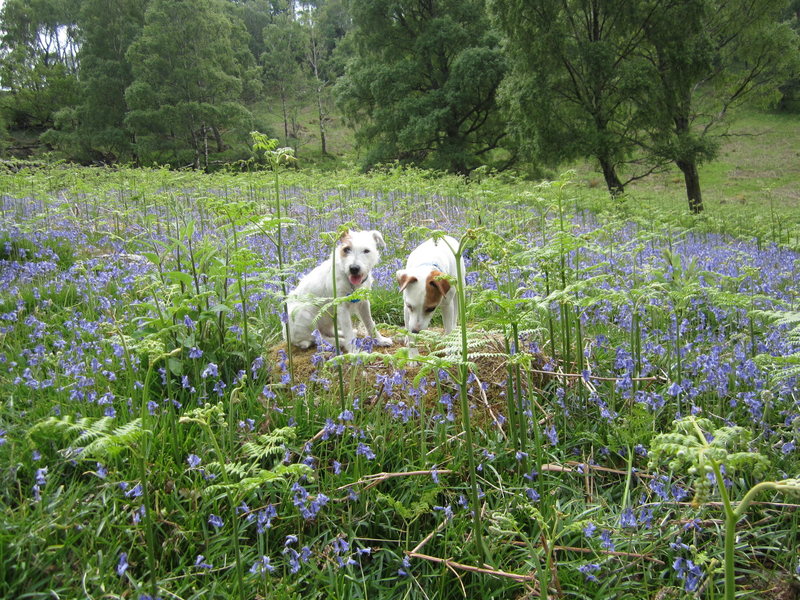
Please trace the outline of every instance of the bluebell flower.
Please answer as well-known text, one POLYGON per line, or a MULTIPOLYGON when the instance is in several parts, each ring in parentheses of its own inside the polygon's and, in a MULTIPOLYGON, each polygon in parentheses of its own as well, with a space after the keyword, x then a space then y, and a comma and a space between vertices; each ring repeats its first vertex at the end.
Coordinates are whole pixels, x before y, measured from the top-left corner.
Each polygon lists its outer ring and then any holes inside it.
POLYGON ((129 498, 134 498, 142 496, 143 492, 142 485, 141 483, 137 483, 134 487, 127 491, 126 491, 124 495, 129 498))
POLYGON ((454 514, 450 505, 449 504, 444 506, 433 506, 433 510, 438 511, 442 511, 444 515, 446 520, 448 521, 452 520, 454 514))
POLYGON ((679 557, 673 562, 673 569, 676 571, 678 578, 684 581, 684 589, 688 592, 694 592, 701 582, 703 575, 702 569, 690 560, 679 557))
POLYGON ((272 519, 277 516, 277 511, 274 505, 270 504, 264 509, 258 512, 256 516, 257 533, 261 534, 265 532, 265 530, 271 528, 272 524, 272 519))
POLYGON ((637 522, 634 514, 632 508, 626 507, 622 512, 620 518, 620 525, 624 528, 637 528, 637 522))
POLYGON ((601 543, 601 547, 607 550, 611 551, 615 551, 615 545, 611 537, 611 532, 608 530, 602 530, 600 534, 601 543))
POLYGON ((702 531, 701 522, 699 518, 694 518, 688 520, 683 526, 683 531, 693 530, 698 532, 702 531))
POLYGON ((144 505, 140 505, 132 514, 132 521, 134 525, 138 525, 141 521, 141 519, 146 515, 146 510, 144 505))
POLYGON ((535 489, 531 488, 526 488, 525 492, 528 498, 531 502, 538 502, 540 499, 540 495, 535 489))
POLYGON ((403 577, 408 576, 408 569, 410 569, 410 559, 406 555, 401 562, 401 566, 397 571, 399 575, 403 577))
POLYGON ((35 481, 37 485, 42 486, 46 486, 46 476, 48 471, 48 467, 43 467, 36 470, 35 477, 35 481))
POLYGON ((127 559, 127 553, 124 552, 120 553, 118 564, 117 563, 116 571, 119 576, 123 576, 127 570, 129 566, 127 559))
POLYGON ((301 566, 298 552, 294 549, 290 547, 285 547, 283 553, 287 558, 290 569, 290 573, 294 574, 300 571, 301 566))
POLYGON ((597 528, 595 524, 593 522, 589 522, 585 527, 584 525, 583 531, 584 535, 588 538, 592 538, 593 537, 595 533, 597 528))
POLYGON ((270 564, 271 562, 269 556, 263 556, 256 560, 250 569, 250 573, 255 574, 261 574, 272 573, 276 568, 270 564))
POLYGON ((600 570, 600 565, 593 563, 588 563, 578 567, 579 572, 585 575, 585 581, 597 582, 598 578, 593 574, 600 570))
POLYGON ((206 569, 210 569, 214 567, 205 561, 205 556, 199 553, 196 558, 194 565, 196 567, 206 569))
POLYGON ((187 458, 187 463, 189 464, 190 468, 195 468, 199 466, 201 464, 202 460, 200 457, 192 453, 187 458))
POLYGON ((551 424, 546 428, 544 432, 549 441, 552 446, 556 446, 559 440, 558 435, 555 429, 554 425, 551 424))
POLYGON ((224 523, 222 519, 219 516, 212 514, 209 517, 208 522, 209 524, 218 529, 222 527, 223 527, 224 523))
POLYGON ((368 460, 372 460, 376 458, 376 456, 369 446, 363 443, 359 443, 356 452, 357 455, 362 455, 368 460))
POLYGON ((201 375, 202 378, 214 377, 218 377, 218 367, 215 363, 211 362, 205 368, 202 372, 201 375))
POLYGON ((672 382, 667 391, 668 394, 673 397, 673 398, 678 396, 681 392, 682 390, 680 385, 676 382, 672 382))

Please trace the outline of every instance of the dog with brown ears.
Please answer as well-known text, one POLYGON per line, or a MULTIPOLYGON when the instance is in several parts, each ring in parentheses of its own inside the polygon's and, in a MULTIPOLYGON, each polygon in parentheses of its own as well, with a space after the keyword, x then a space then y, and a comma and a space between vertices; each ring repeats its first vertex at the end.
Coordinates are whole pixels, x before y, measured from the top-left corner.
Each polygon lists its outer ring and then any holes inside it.
MULTIPOLYGON (((436 307, 441 307, 444 333, 449 334, 456 325, 458 313, 457 289, 452 282, 457 281, 458 269, 454 252, 458 245, 458 241, 448 235, 440 238, 427 240, 414 249, 408 256, 405 269, 398 270, 396 275, 404 300, 404 322, 406 330, 412 333, 418 333, 428 327, 436 307)), ((461 264, 462 282, 463 286, 464 265, 462 259, 461 264)))

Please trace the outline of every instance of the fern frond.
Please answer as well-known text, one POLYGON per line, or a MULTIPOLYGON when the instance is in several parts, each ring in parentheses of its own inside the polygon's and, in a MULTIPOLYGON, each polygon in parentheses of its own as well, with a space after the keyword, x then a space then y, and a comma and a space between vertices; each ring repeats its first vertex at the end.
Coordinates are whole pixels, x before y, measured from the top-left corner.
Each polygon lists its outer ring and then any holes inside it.
POLYGON ((114 457, 124 450, 132 448, 133 446, 147 431, 143 429, 141 419, 138 418, 115 429, 109 434, 104 434, 99 436, 88 445, 84 447, 81 454, 87 457, 100 458, 114 457))
POLYGON ((71 415, 59 417, 49 417, 35 424, 28 433, 29 439, 55 441, 63 446, 58 450, 69 457, 102 458, 117 456, 121 451, 131 448, 145 432, 141 426, 141 419, 137 419, 113 429, 113 419, 109 417, 92 418, 86 417, 76 420, 71 415))
MULTIPOLYGON (((303 476, 309 477, 313 474, 313 470, 309 465, 300 464, 282 465, 282 464, 270 470, 260 469, 254 472, 250 475, 244 476, 237 482, 226 484, 222 482, 209 486, 206 490, 210 492, 214 492, 220 490, 234 490, 245 494, 267 485, 270 485, 277 481, 283 482, 288 480, 299 479, 303 476)), ((226 467, 230 473, 230 465, 226 465, 226 467)), ((242 473, 241 468, 237 472, 242 473)), ((240 467, 243 465, 236 465, 240 467)))
POLYGON ((284 427, 259 436, 256 440, 244 443, 242 450, 245 456, 257 460, 262 460, 269 457, 283 454, 288 444, 296 438, 296 429, 292 427, 284 427))

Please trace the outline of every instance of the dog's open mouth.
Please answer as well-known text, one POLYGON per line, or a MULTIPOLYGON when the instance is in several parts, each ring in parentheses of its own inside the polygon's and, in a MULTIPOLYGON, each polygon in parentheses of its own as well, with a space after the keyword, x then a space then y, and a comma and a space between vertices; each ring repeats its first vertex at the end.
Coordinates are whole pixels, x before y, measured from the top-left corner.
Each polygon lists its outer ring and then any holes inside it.
POLYGON ((359 285, 363 282, 364 278, 365 277, 361 274, 356 275, 350 274, 349 279, 350 283, 354 286, 358 286, 359 285))

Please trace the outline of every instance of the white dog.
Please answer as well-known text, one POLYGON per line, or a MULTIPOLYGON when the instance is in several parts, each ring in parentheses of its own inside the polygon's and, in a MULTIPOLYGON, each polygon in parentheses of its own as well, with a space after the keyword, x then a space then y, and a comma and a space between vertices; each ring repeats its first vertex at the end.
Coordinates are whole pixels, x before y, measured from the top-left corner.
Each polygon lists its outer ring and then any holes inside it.
MULTIPOLYGON (((374 231, 350 231, 343 234, 331 257, 304 276, 287 298, 289 318, 288 325, 292 344, 304 349, 315 343, 311 333, 317 328, 328 342, 334 343, 333 306, 323 310, 319 305, 331 300, 334 295, 332 270, 335 264, 336 294, 339 298, 350 296, 356 289, 365 288, 370 289, 372 285, 371 269, 379 262, 380 250, 386 246, 381 232, 374 231)), ((393 341, 377 332, 372 318, 369 299, 360 299, 338 304, 336 309, 341 349, 347 352, 352 351, 355 335, 351 315, 356 314, 378 346, 390 346, 393 341)))
MULTIPOLYGON (((412 333, 417 333, 428 327, 436 307, 441 306, 444 330, 445 334, 450 333, 456 325, 457 313, 457 290, 448 280, 447 276, 455 280, 457 276, 456 258, 453 251, 458 248, 458 241, 448 235, 438 240, 429 239, 413 250, 408 257, 405 269, 398 270, 396 274, 404 302, 404 320, 406 329, 412 333)), ((462 259, 461 263, 462 285, 463 281, 464 268, 462 259)))

